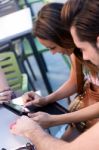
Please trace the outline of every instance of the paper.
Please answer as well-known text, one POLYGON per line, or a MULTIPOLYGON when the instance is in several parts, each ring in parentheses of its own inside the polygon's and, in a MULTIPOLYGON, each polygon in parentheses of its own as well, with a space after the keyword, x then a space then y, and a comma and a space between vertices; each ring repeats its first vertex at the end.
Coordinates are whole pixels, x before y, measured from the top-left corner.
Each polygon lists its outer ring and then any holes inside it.
POLYGON ((11 103, 12 101, 12 103, 18 105, 22 105, 20 106, 24 105, 24 103, 22 97, 17 97, 19 98, 12 99, 11 103))
MULTIPOLYGON (((24 102, 22 97, 17 97, 19 98, 12 99, 12 101, 10 101, 14 104, 19 105, 21 106, 24 105, 24 102)), ((34 92, 39 95, 41 95, 41 92, 39 91, 34 92)))

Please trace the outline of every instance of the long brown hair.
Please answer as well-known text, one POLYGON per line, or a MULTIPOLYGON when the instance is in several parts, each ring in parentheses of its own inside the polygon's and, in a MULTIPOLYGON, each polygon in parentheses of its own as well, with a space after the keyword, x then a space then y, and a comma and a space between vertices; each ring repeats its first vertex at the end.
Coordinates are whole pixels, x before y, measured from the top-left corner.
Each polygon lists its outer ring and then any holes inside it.
POLYGON ((74 19, 80 12, 83 8, 84 6, 85 1, 88 1, 86 0, 68 0, 64 5, 61 12, 61 16, 62 22, 63 22, 65 27, 69 29, 70 29, 72 23, 74 19))
MULTIPOLYGON (((93 32, 91 27, 88 34, 87 31, 89 28, 90 21, 89 20, 91 16, 90 15, 92 10, 90 9, 89 11, 91 12, 88 12, 88 5, 92 5, 93 6, 94 0, 73 0, 68 0, 63 7, 61 14, 61 17, 64 24, 66 28, 68 28, 69 31, 71 27, 73 24, 76 28, 77 27, 78 34, 79 38, 81 35, 81 38, 87 40, 88 42, 91 38, 92 40, 89 42, 94 42, 93 38, 94 38, 96 37, 92 37, 94 33, 94 31, 97 31, 97 29, 94 29, 93 32), (87 28, 86 32, 85 29, 81 27, 83 26, 82 25, 84 26, 86 24, 86 30, 87 28), (91 2, 92 1, 93 1, 93 3, 91 2), (88 16, 89 18, 86 17, 88 16), (86 18, 88 19, 83 19, 86 18), (86 13, 85 11, 86 9, 86 13), (81 31, 82 29, 82 33, 81 31)), ((85 65, 91 72, 96 72, 98 71, 96 66, 90 62, 86 61, 83 60, 83 58, 82 54, 79 49, 75 49, 74 53, 78 59, 79 59, 81 63, 85 65)), ((99 22, 99 18, 98 21, 97 18, 94 13, 94 16, 97 21, 99 22)), ((97 27, 99 30, 99 23, 97 27)), ((98 11, 99 12, 99 9, 98 7, 98 11)), ((99 1, 97 0, 95 0, 95 1, 99 1)), ((93 9, 95 9, 94 6, 93 9)), ((95 26, 92 27, 95 28, 95 26)), ((99 15, 99 13, 98 12, 98 15, 99 15)), ((93 21, 94 23, 94 18, 93 21)))
POLYGON ((77 33, 77 34, 81 41, 86 41, 90 43, 94 46, 96 47, 97 38, 99 35, 99 0, 89 0, 89 2, 87 2, 85 6, 82 11, 81 11, 79 15, 77 15, 73 21, 72 26, 75 26, 77 33))
MULTIPOLYGON (((81 41, 86 41, 90 43, 98 52, 99 54, 99 47, 98 49, 96 44, 97 42, 97 38, 99 35, 99 0, 89 0, 89 1, 87 0, 85 4, 85 5, 82 10, 74 19, 72 23, 72 26, 75 26, 76 30, 78 36, 81 41)), ((97 67, 94 65, 89 64, 91 63, 87 63, 91 70, 98 72, 99 72, 99 68, 98 70, 97 67)))
POLYGON ((34 24, 34 28, 33 31, 35 36, 40 38, 48 40, 53 42, 64 48, 68 48, 67 49, 75 47, 74 46, 74 44, 71 36, 69 30, 68 32, 64 25, 63 23, 62 25, 61 16, 61 12, 63 5, 62 3, 50 3, 46 5, 39 11, 38 16, 34 24))

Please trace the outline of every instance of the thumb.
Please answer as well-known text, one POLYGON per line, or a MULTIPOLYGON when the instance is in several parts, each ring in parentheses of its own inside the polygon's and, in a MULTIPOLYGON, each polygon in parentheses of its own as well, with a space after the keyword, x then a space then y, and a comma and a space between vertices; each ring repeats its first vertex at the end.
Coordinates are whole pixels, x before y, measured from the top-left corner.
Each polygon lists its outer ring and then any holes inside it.
POLYGON ((38 100, 35 100, 27 102, 24 106, 26 107, 27 106, 33 105, 39 107, 40 107, 38 103, 38 100))
POLYGON ((32 120, 38 122, 39 124, 39 120, 38 116, 34 116, 36 117, 32 118, 32 120))
POLYGON ((28 92, 28 96, 32 98, 35 98, 33 97, 37 94, 33 91, 29 91, 31 92, 28 92))
POLYGON ((38 112, 34 113, 28 113, 28 115, 30 118, 34 118, 34 117, 38 116, 38 112))
POLYGON ((29 102, 28 102, 23 106, 25 107, 33 105, 33 102, 31 101, 29 102))

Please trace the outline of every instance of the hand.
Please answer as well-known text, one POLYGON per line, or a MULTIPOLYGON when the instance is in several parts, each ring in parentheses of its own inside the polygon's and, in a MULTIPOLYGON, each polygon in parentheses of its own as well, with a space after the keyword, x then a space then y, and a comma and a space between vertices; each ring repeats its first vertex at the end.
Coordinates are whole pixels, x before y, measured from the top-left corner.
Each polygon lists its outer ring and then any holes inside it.
POLYGON ((6 102, 10 100, 11 100, 12 92, 13 92, 10 88, 6 88, 8 89, 4 89, 3 91, 0 91, 0 104, 4 103, 2 102, 6 102))
POLYGON ((45 98, 45 97, 40 96, 33 91, 29 92, 26 93, 22 96, 24 104, 25 104, 25 106, 35 105, 36 106, 41 107, 47 104, 47 102, 45 98))
POLYGON ((16 122, 17 123, 15 123, 11 126, 10 127, 10 131, 14 134, 27 137, 27 139, 32 132, 32 134, 36 131, 34 130, 39 130, 37 131, 41 130, 41 127, 35 122, 30 118, 26 117, 27 116, 23 116, 19 118, 16 122))
POLYGON ((32 117, 32 120, 37 122, 41 127, 46 128, 51 127, 54 119, 54 115, 51 115, 47 113, 43 112, 38 112, 36 113, 29 113, 28 115, 31 119, 32 117))

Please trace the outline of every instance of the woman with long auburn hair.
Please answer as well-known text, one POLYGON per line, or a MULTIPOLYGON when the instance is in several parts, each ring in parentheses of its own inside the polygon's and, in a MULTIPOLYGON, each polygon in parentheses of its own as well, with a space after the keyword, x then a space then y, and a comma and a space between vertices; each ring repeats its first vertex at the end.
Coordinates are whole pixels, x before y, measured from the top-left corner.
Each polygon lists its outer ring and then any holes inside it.
MULTIPOLYGON (((97 73, 97 67, 93 60, 91 59, 86 60, 83 55, 83 52, 77 44, 76 42, 77 48, 74 46, 75 40, 73 41, 71 35, 73 36, 72 30, 71 33, 69 31, 71 28, 72 23, 75 24, 77 19, 76 16, 80 15, 80 12, 84 9, 85 5, 86 2, 86 6, 88 1, 88 0, 82 1, 84 0, 68 0, 64 6, 63 8, 63 4, 57 3, 51 3, 44 6, 40 11, 34 25, 34 34, 42 44, 49 48, 52 53, 54 54, 58 52, 59 53, 66 54, 70 57, 72 66, 70 75, 69 80, 64 83, 61 87, 51 94, 45 97, 35 94, 35 92, 31 92, 27 93, 23 96, 24 102, 26 105, 35 105, 39 107, 46 105, 72 95, 72 94, 77 93, 81 94, 77 99, 77 105, 76 109, 71 110, 76 112, 60 115, 52 115, 45 113, 41 112, 33 114, 29 114, 30 117, 34 120, 38 122, 42 127, 46 128, 57 125, 61 124, 77 122, 81 122, 81 123, 77 129, 81 131, 84 127, 84 131, 85 130, 97 122, 97 120, 90 121, 86 121, 97 117, 97 110, 93 109, 91 112, 91 108, 86 106, 92 105, 97 102, 99 97, 93 98, 94 88, 95 88, 94 83, 97 87, 96 83, 96 79, 95 81, 94 78, 97 73), (63 18, 66 18, 63 20, 67 19, 65 23, 62 22, 63 18), (89 98, 89 94, 91 94, 91 98, 89 98), (67 12, 63 13, 65 10, 67 12), (82 109, 83 107, 87 107, 83 109, 82 109), (62 20, 61 21, 61 17, 62 15, 62 20), (79 109, 81 109, 81 110, 77 111, 79 109), (65 17, 63 17, 64 14, 65 17), (82 122, 85 121, 87 122, 82 122)), ((73 124, 71 125, 70 125, 66 133, 62 138, 68 140, 72 140, 72 137, 69 138, 70 133, 73 133, 73 130, 75 130, 75 125, 73 124)), ((98 91, 98 86, 97 89, 98 91)))

